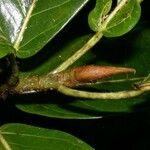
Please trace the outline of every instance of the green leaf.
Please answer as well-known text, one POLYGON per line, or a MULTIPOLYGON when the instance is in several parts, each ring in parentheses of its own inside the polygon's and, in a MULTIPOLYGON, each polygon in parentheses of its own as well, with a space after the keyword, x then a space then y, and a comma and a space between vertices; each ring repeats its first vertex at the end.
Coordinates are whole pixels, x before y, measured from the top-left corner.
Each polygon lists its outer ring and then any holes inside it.
POLYGON ((104 32, 103 31, 104 36, 109 37, 115 37, 120 36, 130 31, 137 23, 139 19, 141 14, 141 10, 140 3, 136 0, 130 0, 125 4, 124 4, 122 8, 117 11, 117 12, 111 19, 107 25, 107 26, 104 32))
POLYGON ((24 1, 26 0, 1 0, 0 3, 0 53, 0 57, 2 57, 13 51, 13 46, 14 48, 17 56, 21 58, 31 57, 33 55, 39 51, 43 47, 62 29, 70 20, 88 1, 88 0, 48 0, 44 1, 30 0, 24 1))
POLYGON ((49 150, 64 150, 68 149, 73 150, 94 150, 91 147, 79 139, 67 133, 60 131, 56 130, 52 130, 41 128, 31 126, 27 125, 19 124, 7 124, 0 127, 0 149, 3 150, 15 150, 19 149, 24 150, 49 150))
POLYGON ((13 53, 14 52, 14 48, 10 45, 12 44, 9 44, 6 40, 1 34, 0 32, 0 58, 1 58, 9 54, 9 53, 13 53))
POLYGON ((110 10, 112 5, 112 0, 98 0, 96 1, 96 5, 95 7, 90 13, 88 17, 88 21, 90 28, 94 31, 98 31, 105 17, 110 10))
MULTIPOLYGON (((150 72, 150 55, 149 51, 150 47, 150 30, 144 26, 142 27, 139 26, 138 28, 125 36, 121 38, 105 39, 100 42, 100 46, 98 45, 92 50, 82 57, 74 66, 79 66, 87 64, 108 65, 114 66, 131 67, 135 68, 138 72, 134 75, 131 75, 132 78, 141 78, 141 80, 115 83, 107 83, 88 87, 82 90, 98 91, 102 92, 107 91, 116 91, 121 90, 132 89, 134 83, 138 82, 143 80, 143 77, 147 77, 150 72)), ((22 110, 31 113, 51 117, 60 118, 87 119, 100 118, 104 116, 113 115, 117 113, 126 113, 133 112, 148 108, 150 107, 149 102, 148 104, 149 95, 144 95, 136 98, 120 100, 93 100, 74 98, 65 96, 61 94, 50 91, 46 95, 45 93, 40 95, 38 94, 33 95, 21 96, 14 97, 14 99, 18 99, 17 103, 17 107, 22 110)), ((42 74, 48 72, 52 70, 60 64, 71 55, 86 42, 89 36, 84 36, 73 40, 69 39, 68 42, 62 39, 58 41, 62 44, 58 45, 57 39, 53 44, 51 43, 44 52, 31 59, 22 62, 20 69, 24 70, 23 75, 31 75, 42 74), (36 61, 40 57, 41 62, 36 61), (49 51, 49 47, 52 47, 51 52, 49 51)), ((131 76, 124 75, 111 78, 109 80, 127 79, 131 76)))
POLYGON ((117 3, 121 2, 121 0, 117 0, 117 3))

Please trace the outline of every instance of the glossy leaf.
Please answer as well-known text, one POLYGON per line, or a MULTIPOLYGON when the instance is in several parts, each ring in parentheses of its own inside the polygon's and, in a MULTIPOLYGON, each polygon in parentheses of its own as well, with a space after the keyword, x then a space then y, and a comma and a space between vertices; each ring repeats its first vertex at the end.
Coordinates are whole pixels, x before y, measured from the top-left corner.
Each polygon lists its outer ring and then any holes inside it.
POLYGON ((96 5, 95 7, 90 13, 88 17, 88 21, 90 28, 94 31, 98 31, 105 17, 110 10, 112 5, 112 0, 98 0, 96 1, 96 5))
MULTIPOLYGON (((150 55, 149 51, 150 47, 150 30, 143 27, 139 27, 134 31, 121 38, 109 39, 110 40, 104 39, 100 44, 100 46, 97 46, 91 51, 80 59, 74 66, 79 66, 87 64, 108 65, 114 66, 131 67, 137 70, 136 74, 131 75, 132 78, 141 78, 140 80, 134 81, 123 82, 115 83, 108 83, 97 85, 92 86, 88 86, 83 90, 98 91, 103 92, 116 91, 121 90, 132 89, 134 83, 136 82, 143 81, 143 77, 147 77, 150 72, 150 58, 149 60, 150 55)), ((136 98, 121 100, 93 100, 74 98, 65 96, 61 94, 50 91, 50 92, 46 94, 36 95, 29 95, 17 97, 14 99, 18 99, 17 103, 17 107, 22 110, 27 112, 50 117, 63 118, 89 119, 98 118, 109 115, 114 115, 117 113, 127 113, 142 110, 140 109, 145 109, 150 106, 148 102, 149 95, 144 95, 136 98)), ((73 40, 65 41, 65 45, 62 41, 62 45, 57 45, 58 41, 55 41, 50 47, 54 48, 50 50, 53 54, 49 52, 49 48, 47 47, 44 52, 29 60, 25 64, 23 60, 20 70, 21 68, 25 70, 22 75, 29 75, 40 74, 48 72, 52 70, 66 59, 86 42, 89 36, 84 36, 73 40), (42 58, 40 63, 37 61, 39 57, 42 58), (30 67, 32 63, 33 67, 30 67)), ((126 76, 119 76, 111 78, 108 80, 123 79, 127 79, 131 76, 124 75, 126 76)))
POLYGON ((61 131, 56 130, 52 130, 41 128, 39 128, 27 125, 19 124, 7 124, 0 127, 0 149, 3 150, 10 150, 10 149, 14 150, 18 149, 25 150, 34 150, 32 149, 41 150, 48 150, 46 149, 53 150, 55 149, 64 150, 68 149, 73 150, 94 150, 90 146, 83 142, 79 139, 71 135, 61 131))
POLYGON ((13 53, 15 51, 13 47, 12 47, 10 43, 9 45, 7 41, 1 34, 0 37, 0 58, 1 58, 7 55, 8 54, 13 53), (3 38, 4 38, 4 39, 3 40, 3 38))
POLYGON ((120 9, 119 10, 112 18, 107 25, 107 26, 104 32, 103 31, 104 35, 104 36, 109 37, 115 37, 120 36, 128 32, 136 25, 139 20, 141 14, 141 10, 140 3, 136 0, 130 0, 120 9))
POLYGON ((117 0, 117 3, 121 2, 121 0, 117 0))
POLYGON ((87 0, 77 0, 79 1, 73 0, 48 0, 44 1, 38 0, 1 0, 0 3, 0 57, 2 57, 8 54, 13 52, 13 48, 11 47, 14 47, 17 56, 21 58, 24 58, 29 57, 40 51, 42 47, 43 47, 59 32, 76 13, 89 1, 87 0))

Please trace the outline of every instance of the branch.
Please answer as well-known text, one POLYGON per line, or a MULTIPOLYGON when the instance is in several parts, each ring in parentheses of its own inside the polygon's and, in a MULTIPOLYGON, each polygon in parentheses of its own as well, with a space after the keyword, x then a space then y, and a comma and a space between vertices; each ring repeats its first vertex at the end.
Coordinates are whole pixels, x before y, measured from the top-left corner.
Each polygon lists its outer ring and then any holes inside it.
POLYGON ((11 91, 12 95, 14 93, 21 94, 30 93, 34 93, 38 92, 47 91, 51 89, 52 91, 52 89, 56 89, 57 85, 58 85, 57 80, 57 76, 51 75, 53 74, 47 74, 49 75, 37 76, 39 75, 31 76, 21 77, 19 78, 19 82, 17 86, 12 89, 11 91))

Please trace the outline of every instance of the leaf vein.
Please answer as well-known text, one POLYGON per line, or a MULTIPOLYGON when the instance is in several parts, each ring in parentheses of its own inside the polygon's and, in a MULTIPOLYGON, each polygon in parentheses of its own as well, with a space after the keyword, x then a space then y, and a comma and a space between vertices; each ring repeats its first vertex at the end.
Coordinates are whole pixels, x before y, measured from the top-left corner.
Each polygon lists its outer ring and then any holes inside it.
POLYGON ((20 0, 17 0, 18 3, 23 15, 24 15, 24 18, 26 16, 25 12, 22 10, 22 6, 21 5, 20 0))
MULTIPOLYGON (((0 132, 4 135, 14 135, 14 136, 18 135, 28 137, 40 138, 43 139, 56 140, 64 142, 69 143, 75 146, 80 147, 79 145, 67 140, 68 139, 64 139, 55 137, 51 137, 41 136, 29 134, 19 133, 19 134, 12 132, 0 132)), ((12 150, 10 149, 5 149, 8 150, 12 150)))
POLYGON ((0 25, 0 30, 3 35, 4 35, 4 33, 0 25))
POLYGON ((49 28, 49 29, 42 32, 36 36, 35 36, 31 39, 21 46, 20 45, 20 49, 24 47, 29 43, 39 36, 45 33, 46 32, 50 31, 51 30, 57 26, 57 25, 62 23, 64 20, 64 19, 57 24, 51 28, 49 28))
POLYGON ((10 146, 3 136, 2 135, 1 133, 0 135, 0 141, 4 147, 5 149, 6 150, 12 150, 10 146))
POLYGON ((64 5, 70 1, 71 0, 68 0, 64 2, 63 3, 49 8, 36 13, 31 15, 31 17, 38 15, 47 11, 49 11, 56 8, 61 6, 64 5))
POLYGON ((111 26, 106 29, 110 29, 120 24, 129 18, 133 18, 131 16, 132 11, 133 13, 134 8, 134 6, 132 9, 125 18, 120 21, 112 26, 111 26))
POLYGON ((37 1, 39 0, 33 0, 29 10, 27 14, 25 20, 24 18, 24 22, 21 29, 20 33, 18 34, 18 38, 16 40, 14 44, 14 48, 15 48, 17 52, 18 50, 18 49, 22 40, 24 33, 26 29, 28 23, 30 19, 32 13, 37 1))
MULTIPOLYGON (((35 150, 36 147, 39 148, 39 146, 29 146, 25 145, 12 142, 8 142, 12 145, 14 145, 19 146, 23 148, 23 147, 26 148, 32 148, 33 149, 34 148, 35 150)), ((49 148, 45 148, 44 146, 44 150, 47 150, 45 149, 49 150, 49 148)))

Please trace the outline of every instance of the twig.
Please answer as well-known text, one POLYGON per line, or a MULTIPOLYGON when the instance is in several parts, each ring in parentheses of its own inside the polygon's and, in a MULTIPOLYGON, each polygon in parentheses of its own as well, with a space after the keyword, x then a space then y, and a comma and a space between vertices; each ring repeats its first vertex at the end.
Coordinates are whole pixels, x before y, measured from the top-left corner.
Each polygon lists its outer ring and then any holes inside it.
POLYGON ((150 85, 142 87, 140 88, 142 89, 131 90, 127 91, 111 92, 102 93, 98 92, 90 92, 77 90, 66 87, 62 85, 58 88, 58 90, 59 92, 69 96, 77 97, 81 98, 96 99, 104 99, 108 100, 106 99, 112 100, 123 99, 135 97, 140 95, 144 93, 145 92, 150 91, 150 85))

